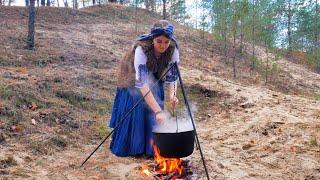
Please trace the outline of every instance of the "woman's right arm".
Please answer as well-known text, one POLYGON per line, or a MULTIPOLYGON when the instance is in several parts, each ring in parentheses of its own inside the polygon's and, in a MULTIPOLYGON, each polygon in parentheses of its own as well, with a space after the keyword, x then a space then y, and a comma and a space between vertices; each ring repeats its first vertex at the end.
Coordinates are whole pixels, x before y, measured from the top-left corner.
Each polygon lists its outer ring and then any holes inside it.
POLYGON ((150 92, 150 89, 148 85, 147 84, 145 85, 141 88, 140 87, 140 92, 141 92, 143 96, 147 93, 148 93, 149 91, 149 94, 145 97, 146 104, 147 103, 154 113, 157 113, 163 110, 161 108, 155 99, 151 91, 150 93, 149 90, 150 92))
POLYGON ((134 63, 136 74, 136 80, 135 87, 139 89, 142 94, 142 96, 145 96, 145 101, 153 112, 156 114, 156 119, 158 123, 161 123, 165 118, 165 116, 160 106, 156 101, 154 96, 150 90, 148 83, 148 72, 146 64, 147 58, 142 49, 139 45, 135 51, 135 56, 134 63), (145 94, 149 93, 148 94, 148 95, 145 94))

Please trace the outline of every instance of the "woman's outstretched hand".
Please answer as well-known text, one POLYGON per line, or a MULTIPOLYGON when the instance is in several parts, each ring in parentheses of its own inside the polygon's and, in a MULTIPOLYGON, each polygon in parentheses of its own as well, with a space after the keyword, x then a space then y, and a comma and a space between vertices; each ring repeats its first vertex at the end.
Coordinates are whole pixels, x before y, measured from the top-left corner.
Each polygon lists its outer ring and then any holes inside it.
POLYGON ((157 124, 161 124, 165 121, 166 117, 167 119, 166 114, 162 111, 156 113, 156 118, 157 124))

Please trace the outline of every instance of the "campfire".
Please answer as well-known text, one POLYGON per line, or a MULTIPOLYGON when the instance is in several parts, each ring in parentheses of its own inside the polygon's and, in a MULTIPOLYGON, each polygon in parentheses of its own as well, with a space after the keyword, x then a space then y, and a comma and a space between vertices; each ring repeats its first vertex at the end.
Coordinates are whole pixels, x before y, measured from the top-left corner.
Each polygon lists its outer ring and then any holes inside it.
POLYGON ((155 151, 154 159, 156 164, 152 167, 146 167, 142 169, 142 171, 146 176, 151 177, 153 176, 155 179, 162 180, 168 180, 174 179, 172 180, 181 179, 186 179, 190 180, 195 179, 195 174, 191 171, 191 167, 189 161, 190 160, 183 160, 179 158, 165 158, 160 155, 160 153, 159 148, 154 145, 154 153, 155 151))

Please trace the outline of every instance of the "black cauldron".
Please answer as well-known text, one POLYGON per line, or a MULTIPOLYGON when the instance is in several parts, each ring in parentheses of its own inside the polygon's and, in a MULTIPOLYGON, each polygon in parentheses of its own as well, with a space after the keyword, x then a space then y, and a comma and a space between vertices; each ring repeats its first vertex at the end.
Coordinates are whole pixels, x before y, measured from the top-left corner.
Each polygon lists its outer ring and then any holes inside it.
POLYGON ((181 158, 186 157, 192 154, 194 149, 194 142, 195 134, 194 130, 190 130, 192 131, 179 132, 175 133, 165 133, 153 132, 154 141, 155 145, 159 148, 160 154, 162 157, 167 158, 181 158))

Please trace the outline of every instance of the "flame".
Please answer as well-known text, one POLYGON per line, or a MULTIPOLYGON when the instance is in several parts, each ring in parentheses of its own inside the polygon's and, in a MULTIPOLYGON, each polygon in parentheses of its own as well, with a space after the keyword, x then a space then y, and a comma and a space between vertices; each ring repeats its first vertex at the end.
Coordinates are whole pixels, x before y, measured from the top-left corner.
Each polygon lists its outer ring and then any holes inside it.
POLYGON ((182 168, 180 164, 181 164, 182 160, 178 158, 165 158, 160 155, 160 151, 158 147, 154 145, 154 154, 155 152, 154 158, 157 163, 159 167, 161 172, 164 173, 178 172, 180 174, 182 174, 182 168))
POLYGON ((148 176, 151 176, 152 174, 148 169, 145 169, 141 171, 148 176))

